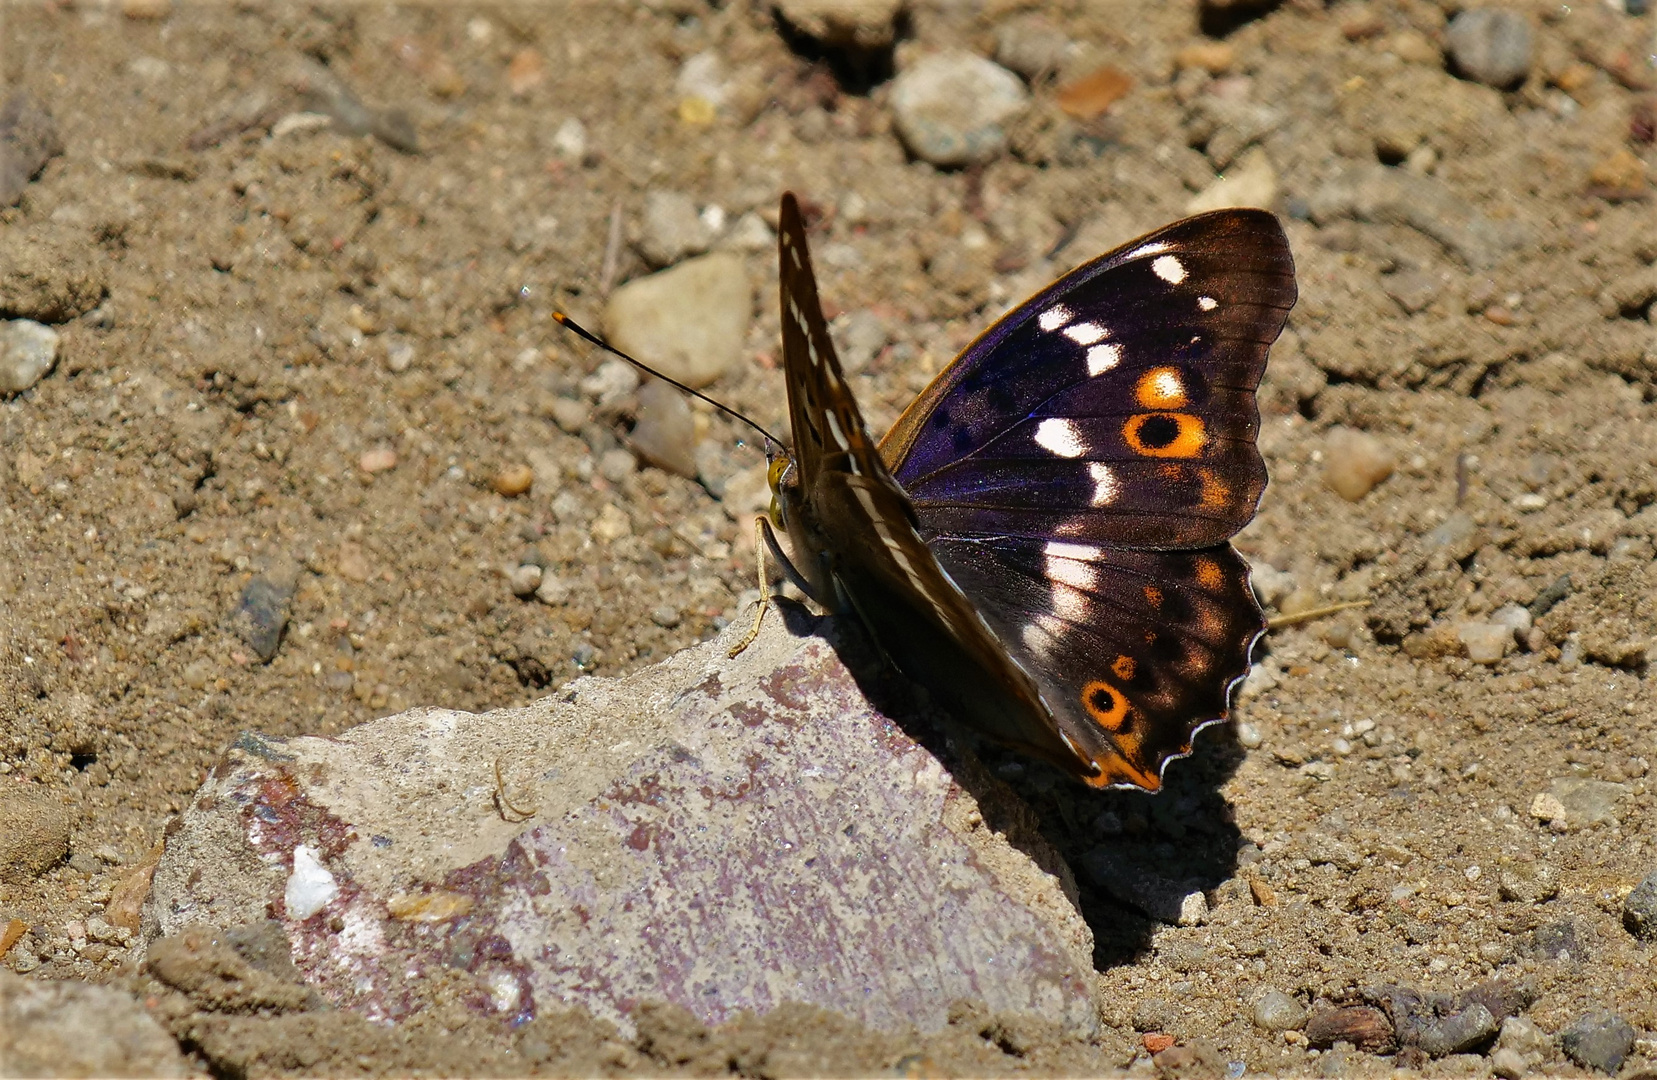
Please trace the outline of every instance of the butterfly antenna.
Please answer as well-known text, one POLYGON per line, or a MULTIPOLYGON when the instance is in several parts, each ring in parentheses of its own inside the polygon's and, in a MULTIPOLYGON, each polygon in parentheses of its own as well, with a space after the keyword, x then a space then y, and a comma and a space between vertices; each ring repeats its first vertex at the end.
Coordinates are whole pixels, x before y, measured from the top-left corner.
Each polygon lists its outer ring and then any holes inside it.
POLYGON ((772 445, 780 449, 785 443, 749 417, 694 389, 666 375, 617 348, 572 320, 562 312, 554 311, 551 317, 557 322, 591 344, 631 364, 638 369, 686 393, 707 403, 733 419, 753 429, 766 441, 768 459, 772 445))

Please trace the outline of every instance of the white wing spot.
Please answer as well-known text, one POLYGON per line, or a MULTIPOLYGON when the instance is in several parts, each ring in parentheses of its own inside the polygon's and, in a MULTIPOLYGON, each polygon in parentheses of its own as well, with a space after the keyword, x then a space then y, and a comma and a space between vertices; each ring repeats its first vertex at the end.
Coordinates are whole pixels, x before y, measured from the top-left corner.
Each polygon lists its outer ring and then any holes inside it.
POLYGON ((1097 376, 1117 366, 1122 357, 1122 347, 1115 344, 1102 344, 1089 347, 1086 358, 1089 376, 1097 376))
POLYGON ((1038 315, 1037 321, 1041 330, 1051 332, 1065 325, 1074 317, 1074 313, 1066 306, 1062 304, 1057 304, 1038 315))
POLYGON ((1126 258, 1131 259, 1142 258, 1151 255, 1160 254, 1169 250, 1169 245, 1165 242, 1155 242, 1141 246, 1129 253, 1126 258))
POLYGON ((1083 591, 1091 591, 1097 587, 1098 575, 1093 565, 1087 562, 1065 559, 1055 559, 1049 558, 1046 562, 1045 570, 1048 577, 1053 580, 1083 591))
POLYGON ((1198 299, 1198 305, 1201 310, 1206 312, 1214 310, 1218 306, 1218 302, 1214 298, 1207 296, 1200 296, 1198 299))
POLYGON ((1080 433, 1075 424, 1068 420, 1057 418, 1049 418, 1038 423, 1034 440, 1039 446, 1060 457, 1073 458, 1082 456, 1086 449, 1080 438, 1080 433))
POLYGON ((1187 273, 1183 265, 1174 255, 1161 255, 1152 262, 1152 269, 1155 274, 1167 283, 1176 285, 1182 282, 1186 277, 1187 273))
MULTIPOLYGON (((1090 545, 1069 543, 1058 541, 1048 541, 1042 550, 1046 557, 1087 561, 1096 560, 1102 553, 1101 549, 1090 545)), ((1090 469, 1095 468, 1105 468, 1102 466, 1090 465, 1090 469)))
POLYGON ((1063 331, 1064 335, 1079 345, 1086 346, 1092 345, 1108 336, 1106 329, 1092 322, 1081 322, 1068 327, 1063 331))
MULTIPOLYGON (((1090 461, 1088 465, 1089 476, 1095 486, 1090 505, 1097 507, 1108 505, 1115 501, 1120 492, 1120 483, 1110 468, 1106 465, 1090 461)), ((1050 544, 1049 549, 1054 545, 1050 544)))

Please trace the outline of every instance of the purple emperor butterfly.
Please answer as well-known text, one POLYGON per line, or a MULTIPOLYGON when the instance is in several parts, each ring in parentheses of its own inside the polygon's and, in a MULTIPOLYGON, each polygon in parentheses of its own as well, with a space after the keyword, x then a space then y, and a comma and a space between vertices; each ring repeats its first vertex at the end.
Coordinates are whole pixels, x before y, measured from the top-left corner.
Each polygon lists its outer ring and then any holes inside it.
POLYGON ((856 612, 898 670, 925 686, 956 717, 999 742, 1050 761, 1093 785, 1159 789, 1167 761, 1190 753, 1195 731, 1224 717, 1230 689, 1244 674, 1265 622, 1250 589, 1247 565, 1227 541, 1252 518, 1267 478, 1255 441, 1259 424, 1255 390, 1296 294, 1292 257, 1277 219, 1261 210, 1220 210, 1174 223, 1077 268, 999 320, 933 381, 878 444, 871 439, 838 363, 820 306, 798 204, 783 196, 779 232, 783 353, 794 449, 771 448, 772 516, 760 525, 767 544, 806 592, 831 612, 856 612), (778 547, 772 523, 791 537, 792 566, 778 547))

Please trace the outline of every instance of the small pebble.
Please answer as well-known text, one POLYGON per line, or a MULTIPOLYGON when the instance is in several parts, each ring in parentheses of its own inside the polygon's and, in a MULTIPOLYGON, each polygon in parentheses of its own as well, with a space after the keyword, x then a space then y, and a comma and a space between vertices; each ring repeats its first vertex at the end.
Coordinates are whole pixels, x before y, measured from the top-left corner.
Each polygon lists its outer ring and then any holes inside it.
POLYGON ((567 601, 571 591, 569 585, 557 575, 544 572, 539 584, 534 591, 535 598, 543 603, 554 606, 561 605, 567 601))
POLYGON ((1362 1051, 1373 1053, 1390 1048, 1394 1042, 1393 1024, 1381 1010, 1372 1006, 1352 1006, 1341 1008, 1326 1008, 1315 1011, 1308 1018, 1305 1025, 1305 1034, 1311 1046, 1322 1049, 1330 1048, 1337 1042, 1345 1042, 1362 1051))
POLYGON ((1180 48, 1175 57, 1176 68, 1185 69, 1198 69, 1213 75, 1220 75, 1230 70, 1235 63, 1236 51, 1233 45, 1224 41, 1203 41, 1180 48))
POLYGON ((359 460, 359 467, 364 473, 375 474, 391 470, 395 467, 398 461, 396 452, 389 448, 380 447, 368 450, 362 454, 359 460))
POLYGON ((286 884, 284 894, 285 916, 290 919, 305 920, 318 913, 339 894, 339 886, 331 872, 322 864, 315 849, 300 844, 294 849, 292 870, 286 884))
POLYGON ((1349 502, 1357 502, 1391 475, 1395 467, 1395 457, 1385 443, 1366 432, 1344 427, 1335 427, 1328 432, 1325 443, 1324 480, 1329 487, 1349 502))
POLYGON ((1460 624, 1456 631, 1457 639, 1462 645, 1469 659, 1478 664, 1491 665, 1499 663, 1515 643, 1513 628, 1500 624, 1478 621, 1470 621, 1460 624))
POLYGON ((534 479, 534 471, 528 464, 514 464, 505 466, 493 475, 490 482, 492 489, 504 497, 514 498, 530 492, 534 479))
POLYGON ((277 653, 283 633, 290 616, 291 601, 296 590, 297 577, 289 572, 255 576, 249 580, 242 592, 232 622, 237 632, 262 662, 270 662, 277 653))
POLYGON ((1067 34, 1045 16, 1032 13, 1012 18, 999 26, 996 32, 996 60, 1000 65, 1021 75, 1033 82, 1058 70, 1068 54, 1071 43, 1067 34))
POLYGON ((843 368, 848 373, 854 374, 866 369, 890 339, 885 322, 873 310, 859 309, 834 318, 830 326, 831 336, 843 368))
POLYGON ((612 503, 606 504, 591 527, 592 535, 602 542, 608 543, 632 534, 632 526, 630 518, 621 508, 612 503))
POLYGON ((1512 1050, 1530 1062, 1538 1063, 1549 1059, 1555 1050, 1552 1038, 1532 1021, 1521 1016, 1509 1016, 1503 1020, 1496 1045, 1499 1048, 1512 1050))
POLYGON ((1280 990, 1270 989, 1255 1002, 1252 1013, 1253 1023, 1264 1030, 1276 1032, 1297 1029, 1305 1022, 1307 1015, 1306 1009, 1294 998, 1280 990))
POLYGON ((511 593, 520 598, 526 598, 536 595, 543 579, 544 572, 541 567, 530 564, 521 564, 508 571, 508 582, 511 593))
POLYGON ((1263 743, 1263 736, 1259 728, 1254 724, 1244 721, 1239 721, 1236 725, 1236 736, 1239 744, 1246 749, 1258 749, 1263 743))
POLYGON ((1608 1074, 1615 1074, 1633 1049, 1636 1033, 1632 1025, 1620 1016, 1603 1009, 1594 1009, 1585 1014, 1561 1032, 1560 1045, 1565 1054, 1578 1065, 1608 1074))
POLYGON ((560 396, 553 399, 550 408, 551 417, 560 429, 569 434, 578 434, 591 416, 591 410, 584 402, 566 397, 560 396))
POLYGON ((690 256, 706 251, 712 239, 712 231, 699 213, 693 199, 684 192, 653 190, 647 193, 638 250, 648 264, 657 269, 675 264, 690 256))
POLYGON ((1133 79, 1119 68, 1107 65, 1094 70, 1058 88, 1053 99, 1061 110, 1073 118, 1086 122, 1096 119, 1130 91, 1133 85, 1133 79))
POLYGON ((1441 293, 1443 284, 1436 276, 1416 270, 1405 269, 1381 278, 1381 289, 1397 303, 1406 314, 1414 314, 1428 308, 1441 293))
POLYGON ((52 369, 56 362, 60 335, 49 326, 26 319, 13 320, 0 320, 0 395, 20 393, 31 388, 52 369))
POLYGON ((1554 778, 1548 791, 1536 796, 1530 809, 1532 816, 1567 829, 1577 829, 1618 820, 1618 803, 1628 792, 1627 785, 1577 776, 1554 778))
POLYGON ((753 314, 753 291, 742 257, 733 252, 719 251, 683 262, 667 270, 628 282, 613 292, 608 300, 603 322, 613 344, 676 380, 694 388, 704 387, 719 377, 742 353, 753 314))
POLYGON ((670 605, 662 605, 653 609, 650 614, 652 621, 664 628, 674 628, 681 622, 681 613, 677 608, 670 605))
POLYGON ((1594 165, 1588 176, 1589 192, 1611 200, 1637 199, 1646 193, 1648 172, 1644 160, 1624 146, 1594 165))
POLYGON ((580 385, 581 393, 596 400, 600 406, 609 406, 638 390, 642 377, 637 368, 618 358, 604 361, 595 371, 582 379, 580 385))
POLYGON ((1246 207, 1275 208, 1280 190, 1278 175, 1265 150, 1260 147, 1252 147, 1246 151, 1217 178, 1187 202, 1186 213, 1194 214, 1225 208, 1246 207))
POLYGON ((587 130, 581 120, 571 117, 563 121, 552 136, 552 146, 555 153, 567 162, 580 163, 587 159, 589 150, 587 130))
POLYGON ((399 340, 388 343, 386 354, 386 365, 388 370, 395 374, 406 372, 412 365, 415 357, 415 349, 412 343, 399 340))
POLYGON ((1292 573, 1280 570, 1268 563, 1262 561, 1251 565, 1251 583, 1256 596, 1263 605, 1275 607, 1295 590, 1296 580, 1292 573))
POLYGON ((1474 1002, 1453 1015, 1438 1018, 1423 1026, 1418 1033, 1416 1043, 1428 1055, 1435 1058, 1465 1052, 1491 1039, 1498 1031, 1497 1021, 1485 1005, 1474 1002))
POLYGON ((776 0, 774 7, 789 25, 826 46, 861 50, 880 49, 891 45, 895 37, 899 16, 905 5, 903 0, 776 0))
POLYGON ((546 73, 546 64, 540 53, 533 48, 525 47, 515 53, 508 65, 506 76, 509 92, 514 96, 523 97, 545 80, 546 73))
POLYGON ((1517 641, 1524 641, 1533 625, 1533 619, 1528 609, 1516 604, 1508 604, 1491 613, 1490 622, 1508 627, 1517 641))
POLYGON ((1518 1080, 1528 1072, 1528 1065, 1524 1057, 1515 1050, 1507 1048, 1499 1048, 1492 1053, 1490 1059, 1492 1073, 1504 1080, 1518 1080))
POLYGON ((341 541, 336 566, 337 574, 351 581, 366 582, 373 572, 365 551, 361 544, 353 541, 341 541))
POLYGON ((1642 942, 1657 942, 1657 871, 1652 871, 1625 898, 1622 910, 1623 923, 1628 932, 1642 942))
POLYGON ((630 437, 633 448, 643 459, 658 467, 688 479, 694 479, 698 473, 694 418, 683 394, 666 383, 652 379, 641 388, 638 395, 639 406, 636 423, 630 437))
POLYGON ((55 121, 33 96, 20 90, 0 104, 0 209, 16 203, 31 180, 39 174, 50 159, 64 152, 65 147, 55 121))
POLYGON ((1542 903, 1554 898, 1558 892, 1557 874, 1549 864, 1537 862, 1523 862, 1501 867, 1497 873, 1498 892, 1502 900, 1533 904, 1542 903))
POLYGON ((1006 149, 1007 135, 1002 124, 1025 105, 1028 94, 1016 75, 984 58, 963 50, 949 50, 927 56, 900 74, 893 83, 890 98, 895 128, 909 150, 918 158, 938 166, 958 166, 986 162, 1000 155, 1006 149))
POLYGON ((1461 11, 1450 21, 1446 33, 1449 56, 1458 73, 1472 80, 1500 89, 1508 89, 1523 81, 1530 69, 1532 57, 1532 33, 1529 23, 1520 12, 1498 8, 1474 8, 1461 11))
POLYGON ((622 448, 613 448, 599 455, 597 466, 600 476, 612 483, 620 483, 637 470, 637 461, 632 453, 622 448))

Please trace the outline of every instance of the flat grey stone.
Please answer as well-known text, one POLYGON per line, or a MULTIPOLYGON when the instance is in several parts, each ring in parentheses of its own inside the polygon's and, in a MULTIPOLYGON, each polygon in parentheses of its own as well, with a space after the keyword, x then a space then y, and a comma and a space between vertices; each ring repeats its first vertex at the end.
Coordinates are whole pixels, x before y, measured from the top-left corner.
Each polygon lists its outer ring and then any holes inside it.
MULTIPOLYGON (((629 1031, 631 1010, 647 1000, 678 1004, 709 1024, 792 1000, 836 1010, 879 1029, 943 1029, 954 1000, 981 1000, 993 1010, 1036 1015, 1080 1035, 1096 1031, 1090 937, 1062 863, 1034 837, 1021 850, 984 824, 978 801, 939 760, 868 703, 827 639, 794 636, 774 611, 757 640, 734 661, 724 655, 746 619, 725 636, 623 680, 584 679, 529 707, 479 715, 427 708, 371 722, 331 739, 242 737, 226 754, 170 834, 145 917, 146 936, 179 934, 194 924, 233 926, 273 917, 282 924, 305 982, 335 1004, 389 1022, 418 1013, 433 983, 474 979, 480 1010, 515 1020, 577 1004, 629 1031)), ((969 760, 956 767, 982 798, 1012 799, 969 760)), ((835 624, 795 618, 826 634, 835 624)))
POLYGON ((1028 94, 1017 76, 989 60, 961 50, 950 50, 924 57, 894 80, 890 100, 896 129, 910 151, 918 158, 939 166, 959 166, 992 160, 1004 151, 1008 140, 1003 124, 1027 104, 1028 94))
POLYGON ((20 393, 32 387, 56 365, 59 336, 52 328, 30 320, 0 321, 0 394, 20 393))

